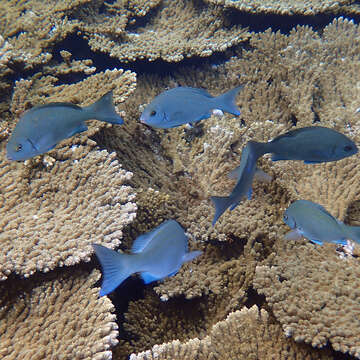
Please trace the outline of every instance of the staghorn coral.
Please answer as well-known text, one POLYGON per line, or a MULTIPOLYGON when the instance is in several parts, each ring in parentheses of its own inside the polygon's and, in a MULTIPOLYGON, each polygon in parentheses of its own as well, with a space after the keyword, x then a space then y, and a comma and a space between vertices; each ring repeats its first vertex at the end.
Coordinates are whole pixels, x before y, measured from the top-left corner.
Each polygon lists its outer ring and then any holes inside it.
POLYGON ((179 62, 185 58, 194 56, 207 57, 218 51, 223 51, 232 46, 248 39, 249 33, 239 26, 232 26, 231 30, 226 29, 224 14, 215 7, 206 7, 193 1, 179 1, 175 3, 169 0, 164 0, 157 12, 153 15, 145 26, 141 27, 137 26, 133 32, 128 31, 125 33, 121 32, 120 39, 116 33, 109 36, 95 32, 88 40, 91 50, 105 52, 121 61, 133 61, 137 59, 146 59, 151 62, 160 58, 168 62, 179 62))
POLYGON ((89 261, 92 252, 91 243, 95 242, 105 244, 112 249, 119 244, 122 237, 122 229, 135 218, 136 205, 132 201, 134 197, 132 187, 125 185, 133 174, 122 169, 114 154, 108 154, 105 150, 101 151, 89 146, 79 145, 61 153, 61 162, 46 158, 44 163, 26 165, 22 163, 7 162, 2 148, 0 170, 2 181, 0 200, 2 211, 6 216, 1 219, 0 226, 1 231, 0 238, 1 247, 0 256, 0 279, 4 280, 12 271, 27 277, 38 271, 48 271, 58 266, 66 266, 76 264, 82 260, 89 261))
POLYGON ((264 310, 259 310, 257 306, 247 309, 246 307, 241 310, 229 314, 226 319, 215 324, 212 328, 210 334, 202 339, 195 338, 183 343, 179 340, 175 340, 171 342, 153 346, 151 350, 148 350, 138 354, 130 354, 130 360, 149 360, 156 359, 160 360, 173 359, 190 360, 195 359, 210 359, 214 360, 219 359, 275 359, 331 359, 330 353, 327 351, 322 352, 314 351, 309 348, 286 339, 283 335, 280 326, 274 322, 269 313, 264 310))
POLYGON ((213 0, 204 0, 211 4, 221 5, 227 8, 234 8, 240 11, 259 14, 258 13, 289 15, 299 14, 308 16, 323 13, 342 13, 345 9, 350 12, 355 10, 358 8, 349 6, 353 3, 351 0, 343 0, 339 1, 331 0, 302 0, 298 1, 284 0, 277 1, 269 0, 213 0))
POLYGON ((6 281, 0 284, 0 355, 3 360, 13 360, 21 358, 28 360, 53 359, 67 359, 108 360, 112 357, 111 348, 117 344, 118 327, 115 321, 114 308, 109 299, 105 297, 98 299, 98 288, 93 288, 94 284, 100 277, 100 273, 95 270, 91 271, 78 268, 60 272, 55 272, 36 278, 31 281, 17 280, 6 281))
POLYGON ((359 329, 358 322, 354 320, 359 318, 360 305, 359 300, 359 262, 356 258, 340 256, 332 245, 322 246, 315 246, 307 242, 301 241, 297 242, 279 242, 275 250, 264 263, 256 268, 254 284, 258 291, 266 296, 267 301, 275 316, 281 324, 285 333, 289 337, 293 337, 295 341, 309 343, 316 347, 324 347, 329 342, 334 349, 360 358, 359 329))

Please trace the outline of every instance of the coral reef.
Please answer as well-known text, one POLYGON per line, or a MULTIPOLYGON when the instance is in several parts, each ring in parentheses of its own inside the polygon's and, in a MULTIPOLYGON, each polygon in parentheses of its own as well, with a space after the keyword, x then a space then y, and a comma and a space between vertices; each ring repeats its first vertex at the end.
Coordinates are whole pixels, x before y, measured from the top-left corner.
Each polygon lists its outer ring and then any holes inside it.
POLYGON ((54 272, 36 278, 31 282, 27 280, 14 280, 0 283, 0 355, 2 359, 9 360, 22 358, 28 360, 51 359, 67 359, 107 360, 111 358, 111 347, 117 344, 118 327, 115 321, 114 308, 109 299, 105 297, 98 299, 98 288, 93 287, 95 283, 100 277, 100 273, 96 270, 91 271, 79 268, 58 272, 54 272))
POLYGON ((226 8, 234 8, 240 11, 252 13, 261 13, 287 15, 292 15, 296 14, 309 16, 324 13, 335 13, 352 12, 357 10, 357 7, 351 7, 353 2, 349 0, 336 1, 334 0, 313 0, 309 1, 305 0, 296 1, 286 0, 275 1, 269 0, 254 0, 256 1, 248 0, 204 0, 210 3, 223 6, 226 8))
POLYGON ((122 169, 114 154, 108 154, 106 150, 100 151, 95 148, 91 151, 87 146, 75 146, 62 153, 61 161, 47 160, 34 167, 6 161, 3 148, 1 152, 1 166, 2 190, 0 196, 1 209, 7 215, 1 219, 0 279, 4 280, 12 271, 27 277, 37 271, 49 271, 57 266, 72 265, 84 260, 88 261, 92 252, 91 243, 96 242, 113 248, 121 243, 122 229, 134 219, 136 210, 132 188, 126 184, 133 174, 122 169))
POLYGON ((130 360, 151 360, 155 359, 162 360, 171 359, 175 360, 210 359, 260 359, 264 360, 271 359, 324 359, 332 359, 330 353, 326 352, 315 352, 305 346, 297 344, 293 341, 286 340, 279 325, 275 323, 269 314, 264 310, 259 310, 256 305, 249 309, 245 308, 229 314, 226 319, 215 324, 212 328, 210 334, 201 339, 195 338, 183 343, 178 340, 160 345, 155 345, 151 349, 138 354, 134 354, 130 355, 130 360))
POLYGON ((185 58, 194 56, 207 57, 216 52, 224 51, 230 47, 248 39, 249 35, 246 29, 235 25, 226 30, 224 14, 215 7, 205 7, 194 1, 179 0, 175 3, 170 0, 163 0, 159 9, 145 26, 137 26, 134 31, 119 34, 113 33, 107 35, 96 32, 89 38, 89 44, 93 50, 98 50, 106 53, 122 61, 133 61, 137 59, 145 59, 152 61, 160 58, 168 62, 179 62, 185 58))
POLYGON ((360 359, 359 327, 358 322, 353 320, 359 318, 360 305, 359 298, 359 260, 352 257, 345 257, 335 251, 335 246, 316 246, 307 242, 279 242, 274 251, 262 265, 257 266, 254 284, 258 291, 266 296, 267 302, 277 319, 281 324, 286 335, 293 338, 298 342, 306 342, 315 347, 324 347, 329 342, 335 350, 351 354, 360 359))

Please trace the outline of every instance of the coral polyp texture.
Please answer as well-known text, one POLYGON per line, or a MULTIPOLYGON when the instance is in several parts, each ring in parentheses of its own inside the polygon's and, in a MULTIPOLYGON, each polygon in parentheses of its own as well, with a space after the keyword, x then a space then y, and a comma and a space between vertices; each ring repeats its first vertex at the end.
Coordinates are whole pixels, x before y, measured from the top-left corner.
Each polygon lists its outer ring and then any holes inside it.
MULTIPOLYGON (((296 0, 298 1, 288 0, 273 1, 271 0, 226 0, 205 0, 210 3, 223 6, 226 8, 234 8, 241 11, 252 13, 265 13, 270 14, 272 13, 284 15, 292 15, 296 14, 301 15, 314 15, 324 13, 341 13, 345 11, 351 11, 351 8, 346 5, 352 5, 353 1, 349 0, 335 1, 337 0, 296 0)), ((356 11, 356 8, 352 9, 356 11)))
POLYGON ((34 167, 5 160, 3 148, 1 152, 0 172, 3 190, 0 195, 1 211, 8 215, 1 218, 0 225, 1 232, 0 237, 0 279, 4 280, 12 272, 28 277, 36 271, 48 271, 58 266, 66 266, 76 264, 82 260, 89 261, 92 250, 91 243, 100 243, 112 248, 120 244, 122 236, 122 229, 134 219, 136 211, 133 189, 126 184, 133 174, 122 169, 114 153, 110 154, 106 150, 100 151, 94 148, 90 152, 86 147, 80 146, 63 153, 62 160, 39 163, 34 167))
POLYGON ((194 338, 184 342, 177 340, 159 345, 155 345, 149 350, 136 354, 130 354, 130 360, 190 360, 197 359, 201 360, 210 359, 214 360, 221 359, 237 360, 238 359, 260 359, 264 360, 277 359, 302 359, 311 360, 320 359, 324 360, 332 358, 329 353, 325 351, 322 353, 314 351, 307 347, 288 340, 284 337, 281 327, 273 321, 268 312, 259 309, 256 305, 249 309, 245 308, 229 314, 226 319, 215 324, 212 328, 209 335, 203 338, 194 338))
POLYGON ((96 270, 91 271, 79 269, 56 273, 54 272, 41 277, 31 282, 27 280, 15 280, 0 284, 0 354, 2 359, 7 360, 24 359, 29 360, 52 359, 64 359, 109 360, 112 355, 111 348, 117 344, 118 326, 115 321, 114 307, 108 297, 98 298, 98 288, 93 287, 101 274, 96 270))
POLYGON ((133 61, 137 59, 146 59, 150 61, 162 59, 168 62, 179 62, 185 58, 194 56, 207 57, 216 52, 222 52, 230 47, 248 39, 250 34, 246 29, 234 24, 229 30, 225 25, 227 21, 222 11, 213 6, 205 7, 201 2, 180 0, 175 3, 170 0, 164 0, 151 16, 145 26, 132 26, 132 31, 125 31, 119 34, 109 34, 93 33, 88 41, 91 48, 108 54, 122 61, 133 61))
POLYGON ((259 293, 264 294, 267 302, 277 319, 281 324, 285 334, 298 342, 308 343, 315 347, 322 348, 329 343, 336 350, 360 358, 360 329, 356 320, 360 315, 360 271, 359 260, 335 251, 335 245, 318 246, 305 242, 296 243, 288 242, 281 242, 263 265, 257 265, 254 284, 259 293))

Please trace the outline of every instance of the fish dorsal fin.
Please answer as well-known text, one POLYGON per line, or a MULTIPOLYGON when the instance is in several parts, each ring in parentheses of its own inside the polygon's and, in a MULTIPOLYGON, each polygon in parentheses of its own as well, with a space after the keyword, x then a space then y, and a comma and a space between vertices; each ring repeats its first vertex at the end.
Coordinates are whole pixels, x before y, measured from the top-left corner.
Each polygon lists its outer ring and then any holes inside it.
POLYGON ((292 130, 289 131, 276 137, 272 140, 270 141, 274 142, 278 141, 284 138, 296 137, 295 136, 299 133, 303 133, 308 131, 312 129, 310 128, 315 128, 313 127, 306 127, 304 128, 300 128, 292 130))
POLYGON ((174 226, 174 222, 177 226, 179 226, 176 221, 172 220, 167 220, 151 231, 145 234, 138 236, 134 242, 131 251, 133 253, 137 253, 141 252, 146 248, 156 235, 157 235, 162 231, 164 231, 167 227, 172 226, 174 226))
POLYGON ((187 87, 177 87, 170 90, 177 92, 183 92, 187 94, 192 94, 201 95, 209 98, 213 98, 214 97, 205 90, 206 89, 187 87))
POLYGON ((52 103, 41 105, 36 106, 29 110, 29 111, 34 110, 44 109, 49 108, 60 107, 60 106, 74 109, 79 110, 83 109, 79 106, 75 104, 64 102, 55 102, 53 103, 52 103))
POLYGON ((150 242, 154 235, 154 234, 157 230, 157 228, 145 234, 138 236, 134 242, 132 246, 131 251, 133 253, 140 253, 150 242))

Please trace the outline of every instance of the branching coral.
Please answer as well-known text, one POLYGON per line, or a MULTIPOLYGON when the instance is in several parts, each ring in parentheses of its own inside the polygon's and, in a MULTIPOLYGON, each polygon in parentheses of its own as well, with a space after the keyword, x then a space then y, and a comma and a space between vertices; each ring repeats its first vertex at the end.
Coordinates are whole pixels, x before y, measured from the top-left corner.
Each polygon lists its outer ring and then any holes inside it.
POLYGON ((145 59, 152 61, 160 58, 168 62, 178 62, 187 57, 197 56, 206 57, 217 51, 223 51, 232 46, 248 39, 249 33, 239 26, 233 26, 229 31, 224 25, 225 21, 224 14, 215 7, 207 7, 199 5, 193 1, 179 1, 175 3, 169 0, 163 0, 161 7, 144 27, 137 27, 135 32, 121 33, 121 37, 117 39, 116 34, 109 36, 95 32, 89 39, 89 44, 93 50, 97 50, 107 53, 121 61, 133 61, 137 59, 145 59))
POLYGON ((351 8, 343 5, 350 5, 354 2, 350 0, 343 0, 339 1, 333 0, 310 0, 312 1, 304 0, 297 1, 285 0, 276 1, 270 0, 226 0, 205 0, 212 4, 222 5, 227 8, 234 8, 241 11, 253 13, 274 13, 284 15, 291 15, 295 14, 308 15, 313 15, 321 13, 342 13, 346 8, 349 12, 351 8))
POLYGON ((215 324, 211 330, 210 334, 203 339, 195 338, 183 343, 179 340, 175 340, 171 342, 153 346, 152 349, 138 354, 132 354, 129 360, 151 360, 155 359, 162 360, 172 359, 191 360, 196 358, 201 360, 210 359, 214 360, 221 359, 260 359, 264 360, 271 359, 330 359, 332 358, 328 352, 319 352, 285 339, 281 331, 281 327, 273 322, 269 314, 264 310, 259 310, 256 305, 249 309, 245 308, 239 311, 234 312, 228 315, 226 319, 215 324))
POLYGON ((13 360, 21 358, 28 360, 53 359, 66 359, 107 360, 112 358, 111 347, 117 344, 118 327, 115 321, 114 308, 109 299, 105 297, 98 299, 98 288, 92 288, 101 275, 96 270, 91 272, 77 268, 60 273, 52 272, 33 281, 15 280, 0 283, 0 355, 3 360, 13 360))
POLYGON ((133 174, 123 170, 113 154, 95 149, 90 152, 86 146, 80 146, 61 153, 61 161, 47 163, 47 167, 41 164, 35 167, 5 161, 4 148, 1 153, 1 171, 2 185, 0 197, 1 208, 6 217, 2 218, 0 224, 1 232, 0 236, 1 250, 0 278, 4 280, 12 271, 27 277, 37 271, 48 271, 58 266, 71 265, 83 260, 88 261, 92 252, 91 243, 95 242, 104 244, 112 248, 119 244, 122 237, 122 229, 135 218, 136 205, 132 201, 134 197, 132 187, 125 185, 133 174))
POLYGON ((283 328, 286 335, 293 338, 298 342, 304 341, 311 344, 315 347, 323 347, 329 342, 335 350, 351 354, 360 359, 360 330, 357 320, 360 315, 360 295, 359 291, 360 281, 359 261, 351 257, 344 257, 337 253, 333 245, 318 246, 305 242, 279 242, 273 254, 266 260, 264 265, 257 266, 254 283, 259 292, 265 295, 268 303, 283 328))

